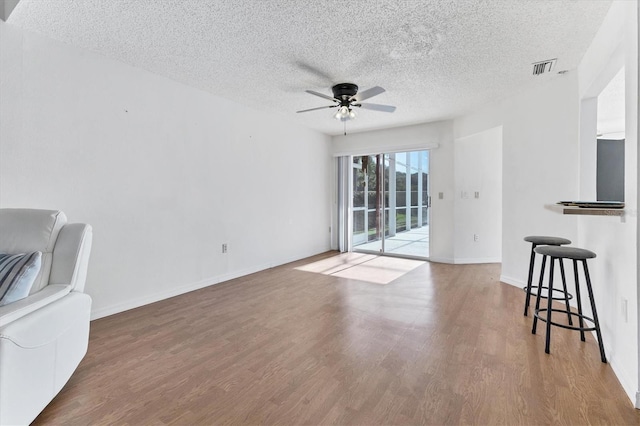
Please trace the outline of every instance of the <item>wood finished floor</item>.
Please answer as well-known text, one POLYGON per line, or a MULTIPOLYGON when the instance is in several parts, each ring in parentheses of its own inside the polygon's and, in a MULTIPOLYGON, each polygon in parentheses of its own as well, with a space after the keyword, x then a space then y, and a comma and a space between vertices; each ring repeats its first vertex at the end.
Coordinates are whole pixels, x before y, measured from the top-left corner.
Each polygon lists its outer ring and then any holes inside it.
POLYGON ((33 424, 104 425, 347 424, 375 425, 384 424, 640 424, 640 411, 633 409, 609 365, 600 363, 597 344, 591 336, 582 344, 577 333, 554 327, 550 355, 544 354, 544 326, 534 336, 530 333, 531 319, 522 316, 523 290, 499 282, 500 265, 453 265, 426 263, 387 285, 382 285, 297 270, 293 268, 336 254, 326 253, 92 322, 89 351, 68 384, 33 424))

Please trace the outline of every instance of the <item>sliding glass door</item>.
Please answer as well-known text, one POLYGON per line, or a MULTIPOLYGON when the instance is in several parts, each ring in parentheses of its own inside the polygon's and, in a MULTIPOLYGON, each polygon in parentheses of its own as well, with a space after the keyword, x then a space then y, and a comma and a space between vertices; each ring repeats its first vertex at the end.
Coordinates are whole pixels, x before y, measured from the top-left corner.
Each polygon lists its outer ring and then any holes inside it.
POLYGON ((429 257, 429 151, 414 151, 360 156, 352 156, 352 244, 355 251, 424 258, 429 257))
POLYGON ((383 154, 364 156, 354 156, 352 165, 353 169, 353 247, 360 247, 364 250, 378 252, 382 251, 382 232, 383 202, 382 198, 383 184, 381 166, 383 154))

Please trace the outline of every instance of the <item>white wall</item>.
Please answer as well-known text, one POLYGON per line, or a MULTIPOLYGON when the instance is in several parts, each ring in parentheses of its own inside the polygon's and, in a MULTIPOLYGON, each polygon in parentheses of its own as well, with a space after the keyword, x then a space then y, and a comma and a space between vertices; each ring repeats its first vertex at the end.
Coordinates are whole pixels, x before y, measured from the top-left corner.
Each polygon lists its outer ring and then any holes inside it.
POLYGON ((351 155, 365 155, 375 153, 411 151, 429 149, 435 149, 452 142, 452 121, 441 121, 436 122, 363 132, 332 137, 332 152, 334 156, 351 155))
POLYGON ((575 217, 560 215, 544 207, 563 199, 576 199, 579 193, 578 174, 579 169, 578 116, 578 83, 576 73, 572 72, 561 76, 552 76, 533 91, 521 93, 471 114, 459 118, 454 121, 454 134, 457 139, 502 125, 502 161, 503 165, 502 188, 502 281, 518 286, 524 286, 527 277, 530 245, 522 240, 526 235, 551 235, 562 236, 575 241, 577 237, 577 225, 575 217))
POLYGON ((580 198, 586 200, 596 200, 596 180, 597 158, 597 97, 590 97, 581 99, 580 108, 580 198))
POLYGON ((625 68, 625 203, 626 215, 624 219, 605 217, 581 217, 578 221, 578 245, 589 248, 599 256, 590 263, 590 267, 607 356, 623 387, 636 406, 640 408, 639 366, 640 352, 638 333, 640 328, 638 314, 638 252, 637 248, 638 150, 638 2, 615 2, 580 65, 579 71, 582 76, 580 90, 582 98, 581 105, 581 199, 595 199, 596 164, 595 159, 596 144, 595 125, 597 104, 595 96, 602 91, 621 68, 625 68), (622 308, 623 299, 628 301, 628 312, 625 318, 622 308))
POLYGON ((453 262, 453 230, 454 216, 453 212, 454 200, 453 192, 454 188, 453 174, 454 166, 454 152, 451 120, 431 123, 337 136, 333 137, 333 155, 337 156, 346 155, 356 155, 430 149, 430 189, 432 197, 432 202, 430 222, 430 259, 436 261, 453 262), (439 192, 443 192, 444 198, 440 200, 437 196, 439 192))
POLYGON ((94 243, 86 291, 93 297, 93 317, 99 317, 323 251, 330 248, 331 160, 329 137, 295 125, 278 116, 258 112, 145 71, 23 31, 8 24, 0 23, 0 119, 0 207, 25 207, 63 209, 72 221, 91 223, 94 228, 94 243), (221 243, 229 243, 229 253, 221 254, 221 243))
POLYGON ((454 152, 455 160, 455 180, 454 233, 455 263, 478 263, 501 262, 502 256, 502 127, 497 127, 464 138, 456 139, 454 152), (478 238, 474 239, 475 234, 478 238))

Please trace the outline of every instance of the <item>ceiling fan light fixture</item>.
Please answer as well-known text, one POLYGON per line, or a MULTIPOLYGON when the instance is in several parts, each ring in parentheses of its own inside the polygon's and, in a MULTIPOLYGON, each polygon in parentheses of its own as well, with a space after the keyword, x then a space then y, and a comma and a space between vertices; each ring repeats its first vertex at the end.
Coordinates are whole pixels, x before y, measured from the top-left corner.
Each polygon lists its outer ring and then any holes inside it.
POLYGON ((355 115, 351 109, 349 107, 342 105, 338 110, 333 117, 339 120, 344 121, 349 119, 352 118, 351 114, 354 114, 353 117, 355 117, 355 115))

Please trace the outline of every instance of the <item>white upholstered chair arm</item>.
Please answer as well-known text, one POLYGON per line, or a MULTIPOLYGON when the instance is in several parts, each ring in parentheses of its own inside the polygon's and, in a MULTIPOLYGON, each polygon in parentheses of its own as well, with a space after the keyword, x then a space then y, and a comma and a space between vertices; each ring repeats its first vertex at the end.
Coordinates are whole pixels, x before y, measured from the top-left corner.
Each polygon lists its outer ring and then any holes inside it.
POLYGON ((53 253, 53 258, 50 277, 49 278, 49 285, 56 284, 71 284, 72 290, 83 292, 86 279, 87 272, 92 242, 92 226, 80 223, 66 224, 59 233, 53 253))
POLYGON ((0 328, 30 313, 63 297, 71 292, 72 288, 69 284, 65 285, 60 284, 56 285, 49 285, 42 290, 25 298, 9 304, 0 307, 0 328))

